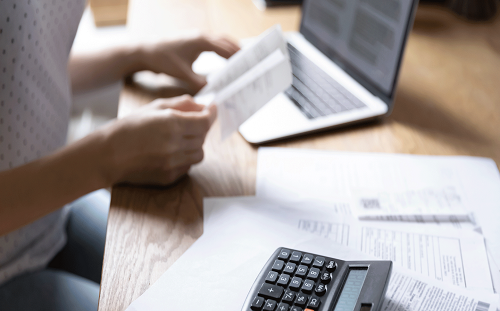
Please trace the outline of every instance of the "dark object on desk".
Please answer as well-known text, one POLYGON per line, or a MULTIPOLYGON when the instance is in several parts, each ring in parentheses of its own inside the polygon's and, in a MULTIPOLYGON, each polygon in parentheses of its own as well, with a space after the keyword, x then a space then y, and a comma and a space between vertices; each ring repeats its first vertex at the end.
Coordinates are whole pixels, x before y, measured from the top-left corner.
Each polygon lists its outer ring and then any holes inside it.
POLYGON ((486 20, 490 19, 495 16, 498 8, 498 0, 450 0, 448 6, 460 15, 464 16, 469 19, 474 20, 486 20))
POLYGON ((392 269, 392 261, 343 261, 338 259, 321 256, 284 248, 278 248, 268 261, 255 281, 245 301, 242 311, 260 311, 275 310, 279 311, 314 310, 318 311, 339 310, 349 306, 351 310, 360 310, 378 311, 382 304, 382 300, 387 289, 392 269))
MULTIPOLYGON (((429 3, 442 4, 447 6, 455 12, 460 15, 465 17, 470 20, 485 21, 490 19, 495 16, 499 6, 499 0, 420 0, 421 3, 429 3)), ((275 6, 293 4, 301 4, 303 0, 261 0, 268 6, 275 6)))
POLYGON ((440 4, 444 5, 448 7, 458 14, 465 17, 470 20, 483 21, 489 20, 495 16, 499 6, 499 0, 420 0, 420 3, 429 3, 440 4))

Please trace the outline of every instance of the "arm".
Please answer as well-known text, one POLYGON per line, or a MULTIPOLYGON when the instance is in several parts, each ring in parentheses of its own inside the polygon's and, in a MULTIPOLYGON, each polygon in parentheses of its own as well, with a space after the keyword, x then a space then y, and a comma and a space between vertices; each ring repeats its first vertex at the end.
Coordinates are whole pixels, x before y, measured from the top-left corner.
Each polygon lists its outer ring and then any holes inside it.
POLYGON ((192 164, 200 162, 204 156, 202 146, 207 132, 216 116, 215 106, 208 109, 194 103, 191 97, 184 96, 168 100, 157 100, 144 107, 135 115, 117 121, 77 142, 66 147, 51 155, 25 165, 0 173, 0 236, 23 226, 61 207, 65 204, 91 191, 121 182, 156 184, 170 184, 188 171, 192 164))
POLYGON ((167 41, 161 41, 144 44, 130 44, 112 48, 107 50, 83 54, 72 53, 70 57, 69 68, 73 90, 76 93, 113 83, 132 73, 143 70, 148 70, 158 73, 164 73, 185 81, 193 91, 199 90, 206 82, 205 78, 196 74, 192 70, 192 64, 203 51, 214 51, 227 59, 237 51, 239 47, 227 39, 219 37, 197 36, 196 37, 167 41))

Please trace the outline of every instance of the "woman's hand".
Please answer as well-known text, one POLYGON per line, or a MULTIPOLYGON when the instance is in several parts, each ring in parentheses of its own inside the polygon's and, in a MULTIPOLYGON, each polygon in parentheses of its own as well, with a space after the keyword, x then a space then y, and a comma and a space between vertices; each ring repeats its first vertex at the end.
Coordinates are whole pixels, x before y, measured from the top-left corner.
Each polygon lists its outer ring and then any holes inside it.
POLYGON ((142 46, 143 53, 142 57, 145 69, 158 73, 164 73, 182 80, 186 82, 193 91, 197 91, 203 87, 206 83, 205 78, 194 73, 192 69, 192 64, 203 51, 213 51, 225 58, 228 58, 238 51, 239 47, 234 43, 226 38, 201 35, 199 36, 177 40, 159 42, 142 46))
POLYGON ((207 107, 196 104, 189 95, 169 99, 158 99, 140 109, 136 114, 116 121, 103 129, 105 140, 105 156, 108 160, 105 170, 108 182, 112 184, 121 182, 147 184, 170 184, 189 171, 190 166, 201 161, 204 155, 202 147, 207 133, 216 116, 216 106, 207 107))

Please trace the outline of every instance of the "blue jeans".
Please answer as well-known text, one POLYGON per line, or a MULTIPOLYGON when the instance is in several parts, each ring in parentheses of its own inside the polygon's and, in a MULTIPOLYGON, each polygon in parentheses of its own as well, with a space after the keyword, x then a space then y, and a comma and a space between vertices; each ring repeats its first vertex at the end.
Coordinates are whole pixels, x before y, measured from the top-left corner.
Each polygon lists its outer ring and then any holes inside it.
POLYGON ((49 264, 47 268, 42 270, 28 273, 16 277, 0 287, 0 310, 5 311, 15 310, 20 311, 48 310, 53 311, 73 310, 78 311, 97 311, 105 238, 107 219, 109 209, 110 195, 106 190, 98 190, 83 197, 73 202, 66 229, 68 240, 65 246, 49 264))

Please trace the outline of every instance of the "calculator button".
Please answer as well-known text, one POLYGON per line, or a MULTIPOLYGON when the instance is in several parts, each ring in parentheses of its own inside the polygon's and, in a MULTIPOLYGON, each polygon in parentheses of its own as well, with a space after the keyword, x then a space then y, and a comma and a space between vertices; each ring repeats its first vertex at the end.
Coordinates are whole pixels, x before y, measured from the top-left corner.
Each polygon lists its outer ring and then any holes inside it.
POLYGON ((320 279, 322 280, 320 281, 326 284, 328 284, 331 280, 331 274, 328 272, 323 272, 320 279))
POLYGON ((296 266, 294 263, 288 262, 290 263, 287 263, 283 271, 284 273, 293 274, 295 270, 296 266))
POLYGON ((276 301, 270 299, 266 301, 264 306, 263 310, 268 311, 274 311, 276 307, 277 303, 276 301))
POLYGON ((300 260, 302 256, 302 253, 300 252, 294 251, 291 256, 290 261, 293 262, 298 263, 300 260))
POLYGON ((302 259, 301 262, 302 264, 306 265, 310 265, 312 263, 314 256, 311 254, 305 254, 302 259))
POLYGON ((277 309, 277 311, 288 311, 289 309, 289 305, 285 303, 281 302, 283 303, 280 303, 277 309))
POLYGON ((278 286, 264 283, 261 287, 258 293, 258 295, 259 295, 265 298, 273 298, 280 299, 283 293, 283 288, 278 286))
POLYGON ((294 291, 288 290, 284 293, 282 300, 284 302, 290 303, 290 304, 294 301, 295 295, 294 291))
POLYGON ((327 285, 319 283, 321 284, 318 284, 315 290, 315 293, 319 296, 321 296, 325 294, 326 290, 326 286, 327 285))
POLYGON ((264 298, 260 297, 255 297, 250 307, 253 310, 260 310, 262 307, 264 303, 264 298))
POLYGON ((311 268, 307 276, 308 279, 317 280, 318 276, 319 278, 320 270, 317 268, 311 268))
POLYGON ((317 256, 314 261, 313 264, 314 268, 315 267, 321 268, 324 265, 325 259, 324 257, 317 256))
POLYGON ((306 303, 308 299, 308 296, 304 294, 300 293, 298 293, 295 300, 295 304, 299 306, 305 306, 306 303))
POLYGON ((326 265, 326 269, 330 272, 334 272, 335 271, 337 267, 337 263, 335 261, 331 260, 329 261, 328 261, 326 265))
POLYGON ((285 261, 279 260, 275 260, 275 261, 272 267, 272 270, 280 272, 282 271, 285 263, 283 262, 285 261))
POLYGON ((312 296, 309 301, 307 305, 307 308, 313 309, 313 310, 318 308, 321 302, 319 298, 318 297, 312 296))
POLYGON ((290 310, 291 311, 302 311, 302 308, 301 308, 297 306, 292 306, 290 310))
POLYGON ((290 285, 290 289, 297 291, 298 291, 302 283, 302 279, 298 277, 293 277, 291 282, 290 285))
POLYGON ((278 282, 277 283, 278 285, 286 287, 287 286, 290 279, 290 275, 284 274, 282 274, 279 278, 278 282))
POLYGON ((281 249, 280 253, 278 257, 280 259, 287 260, 290 255, 290 250, 286 249, 281 249))
POLYGON ((305 280, 302 286, 301 290, 306 293, 311 293, 313 289, 314 285, 314 281, 310 280, 305 280))
POLYGON ((304 265, 299 265, 297 269, 296 276, 305 277, 307 274, 308 267, 304 265))
POLYGON ((278 277, 278 273, 274 271, 270 271, 267 276, 265 280, 265 282, 270 283, 275 283, 278 277))

